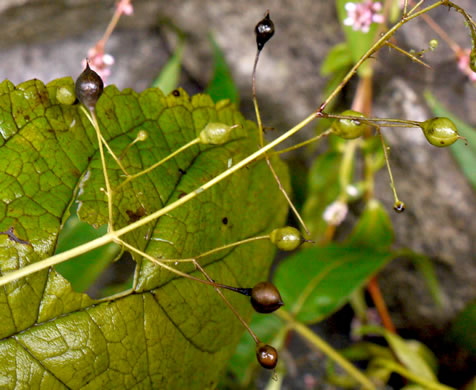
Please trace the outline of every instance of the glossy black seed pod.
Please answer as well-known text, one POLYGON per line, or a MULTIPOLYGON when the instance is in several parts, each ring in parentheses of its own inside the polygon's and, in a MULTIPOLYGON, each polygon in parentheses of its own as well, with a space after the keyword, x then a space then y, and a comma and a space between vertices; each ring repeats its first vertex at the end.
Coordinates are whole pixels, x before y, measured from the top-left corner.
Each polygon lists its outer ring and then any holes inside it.
POLYGON ((269 345, 261 343, 257 345, 256 352, 257 359, 260 364, 263 368, 269 369, 273 369, 276 367, 278 360, 278 354, 275 348, 269 345))
POLYGON ((254 309, 259 313, 269 313, 273 312, 283 306, 284 304, 278 290, 272 283, 268 282, 260 282, 252 288, 251 293, 251 303, 254 309))
POLYGON ((103 91, 104 87, 103 81, 99 75, 89 67, 88 63, 85 70, 81 74, 76 81, 75 90, 76 96, 83 105, 86 106, 89 110, 93 110, 97 102, 103 91))
POLYGON ((273 36, 275 31, 274 24, 270 18, 268 11, 264 18, 256 25, 255 30, 257 45, 258 50, 261 50, 269 39, 273 36))

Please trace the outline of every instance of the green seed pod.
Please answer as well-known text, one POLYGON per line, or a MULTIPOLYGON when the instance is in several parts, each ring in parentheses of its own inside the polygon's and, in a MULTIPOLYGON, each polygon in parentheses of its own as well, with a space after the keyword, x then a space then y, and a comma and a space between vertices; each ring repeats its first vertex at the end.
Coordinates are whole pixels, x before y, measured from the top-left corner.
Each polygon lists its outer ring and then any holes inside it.
POLYGON ((405 210, 406 206, 404 202, 400 201, 396 201, 394 204, 393 208, 395 212, 400 213, 401 213, 405 210))
POLYGON ((433 51, 434 50, 436 49, 439 43, 438 40, 434 39, 432 39, 431 41, 430 39, 429 45, 429 49, 433 51))
POLYGON ((257 44, 258 51, 262 50, 262 49, 269 39, 273 36, 275 31, 274 24, 270 18, 268 11, 265 16, 255 27, 256 40, 257 44))
POLYGON ((291 251, 297 248, 302 244, 303 240, 301 233, 295 228, 287 226, 289 227, 286 227, 275 229, 270 233, 270 240, 278 249, 286 251, 291 251))
POLYGON ((476 72, 476 46, 474 46, 471 51, 470 53, 469 60, 469 65, 470 69, 474 72, 476 72))
MULTIPOLYGON (((345 139, 354 139, 360 137, 363 133, 365 129, 366 125, 358 120, 348 119, 338 119, 333 123, 332 128, 333 132, 338 136, 345 139)), ((346 116, 352 116, 366 118, 362 113, 352 110, 347 110, 341 113, 341 115, 346 116)))
POLYGON ((421 127, 425 136, 429 143, 435 146, 440 147, 444 147, 448 146, 452 144, 460 138, 463 138, 459 136, 455 125, 451 120, 445 117, 436 117, 421 123, 421 127))
POLYGON ((94 71, 90 69, 89 64, 87 64, 85 70, 81 74, 76 81, 75 91, 79 101, 91 111, 93 110, 97 102, 103 91, 104 85, 102 80, 100 76, 94 71))
POLYGON ((200 143, 204 144, 208 144, 219 145, 226 143, 231 137, 232 131, 237 125, 233 126, 229 126, 223 123, 209 122, 205 127, 199 134, 200 143))
POLYGON ((278 360, 278 354, 275 348, 269 345, 262 343, 257 344, 256 352, 257 360, 263 368, 269 369, 273 369, 276 367, 278 360))
POLYGON ((271 313, 283 306, 284 304, 278 290, 272 283, 268 282, 260 282, 253 287, 251 291, 251 303, 254 309, 259 313, 271 313))
POLYGON ((145 141, 148 137, 148 132, 144 130, 140 130, 137 135, 136 139, 138 140, 136 141, 145 141))
POLYGON ((66 105, 71 105, 75 102, 76 98, 76 96, 73 87, 68 85, 69 86, 62 86, 57 89, 56 94, 56 99, 57 99, 59 103, 66 105))

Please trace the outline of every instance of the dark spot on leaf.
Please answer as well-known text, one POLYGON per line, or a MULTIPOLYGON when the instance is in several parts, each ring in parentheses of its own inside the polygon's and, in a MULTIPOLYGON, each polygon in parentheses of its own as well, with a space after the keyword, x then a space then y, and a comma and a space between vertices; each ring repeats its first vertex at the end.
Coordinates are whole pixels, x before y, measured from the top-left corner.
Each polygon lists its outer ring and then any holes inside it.
POLYGON ((76 177, 80 177, 81 175, 80 171, 78 169, 74 168, 72 171, 72 175, 74 175, 76 177))
POLYGON ((228 219, 229 218, 225 217, 222 219, 222 223, 225 225, 229 224, 228 223, 228 219))
POLYGON ((176 89, 172 91, 172 95, 176 97, 179 97, 180 95, 180 91, 176 89))
POLYGON ((144 207, 140 206, 135 212, 131 210, 126 210, 126 212, 129 218, 130 223, 138 221, 140 218, 146 215, 146 211, 145 211, 144 207))
POLYGON ((184 175, 186 174, 186 171, 180 168, 178 169, 181 174, 184 175))
POLYGON ((440 144, 444 145, 444 141, 440 141, 440 144))
POLYGON ((30 116, 29 115, 25 115, 25 119, 26 121, 30 121, 30 116))
POLYGON ((7 231, 3 232, 0 232, 0 234, 4 234, 7 235, 10 240, 20 244, 26 245, 30 245, 31 247, 31 243, 29 241, 23 240, 19 238, 15 235, 13 227, 10 227, 7 231))
POLYGON ((178 197, 179 199, 185 196, 187 194, 185 192, 181 192, 178 197))

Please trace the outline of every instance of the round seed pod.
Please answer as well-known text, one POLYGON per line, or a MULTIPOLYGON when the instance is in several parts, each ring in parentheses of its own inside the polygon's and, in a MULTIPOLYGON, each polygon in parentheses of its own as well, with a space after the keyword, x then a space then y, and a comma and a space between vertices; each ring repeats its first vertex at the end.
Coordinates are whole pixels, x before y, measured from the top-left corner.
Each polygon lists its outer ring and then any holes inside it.
POLYGON ((76 96, 73 87, 68 85, 69 86, 62 86, 57 89, 56 94, 56 99, 57 99, 59 103, 66 105, 71 105, 75 102, 76 98, 76 96))
POLYGON ((268 11, 264 18, 255 26, 255 30, 257 46, 258 50, 260 51, 271 37, 273 36, 275 31, 274 24, 270 18, 268 11))
MULTIPOLYGON (((360 137, 363 133, 365 129, 366 125, 358 120, 352 119, 337 119, 332 126, 333 133, 342 138, 347 139, 354 139, 360 137)), ((352 116, 366 118, 362 113, 352 110, 347 110, 341 113, 341 115, 346 116, 352 116)))
POLYGON ((236 126, 230 126, 222 123, 210 122, 204 128, 199 135, 200 143, 205 144, 220 145, 226 143, 230 139, 232 135, 232 131, 236 126))
POLYGON ((445 117, 435 117, 421 123, 421 127, 425 136, 429 143, 435 146, 440 147, 444 147, 448 146, 452 144, 462 137, 458 135, 457 129, 454 123, 449 119, 445 117))
POLYGON ((269 345, 263 343, 257 344, 256 353, 257 359, 260 364, 263 368, 269 369, 273 369, 276 367, 278 360, 278 354, 275 348, 269 345))
POLYGON ((260 282, 253 287, 251 291, 251 303, 254 309, 259 313, 269 313, 273 312, 283 306, 284 304, 278 290, 272 283, 268 282, 260 282))
POLYGON ((394 204, 393 208, 395 212, 400 213, 401 213, 405 210, 406 206, 404 202, 400 201, 396 201, 394 204))
POLYGON ((278 249, 286 251, 291 251, 297 248, 302 244, 303 240, 301 233, 295 228, 287 226, 289 227, 286 227, 275 229, 271 232, 270 236, 270 240, 278 249))
POLYGON ((91 111, 93 110, 97 102, 103 91, 104 87, 103 81, 99 75, 89 67, 89 64, 87 64, 85 69, 80 75, 76 81, 75 91, 79 101, 91 111))

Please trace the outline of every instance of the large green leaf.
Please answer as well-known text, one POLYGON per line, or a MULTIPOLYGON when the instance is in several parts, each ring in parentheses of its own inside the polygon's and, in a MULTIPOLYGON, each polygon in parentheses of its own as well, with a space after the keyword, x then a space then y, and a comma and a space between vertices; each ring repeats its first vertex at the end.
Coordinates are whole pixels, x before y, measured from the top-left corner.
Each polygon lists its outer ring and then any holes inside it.
MULTIPOLYGON (((51 268, 6 285, 0 292, 0 388, 115 388, 212 388, 241 335, 243 329, 213 289, 163 271, 153 264, 136 256, 137 290, 108 300, 95 301, 83 294, 73 292, 69 283, 51 268)), ((79 202, 78 216, 84 221, 99 227, 107 222, 107 202, 101 187, 105 187, 94 129, 76 105, 61 105, 55 100, 58 86, 73 86, 73 80, 66 78, 54 81, 46 86, 36 79, 15 86, 7 80, 0 84, 0 231, 13 230, 13 235, 0 235, 0 270, 5 273, 42 260, 54 253, 59 232, 75 199, 79 202)), ((108 153, 106 160, 114 194, 114 228, 119 228, 172 202, 201 185, 255 150, 258 143, 255 124, 246 121, 230 102, 213 103, 208 96, 198 95, 191 98, 181 89, 165 97, 158 89, 148 89, 138 94, 128 88, 122 92, 111 86, 106 88, 96 107, 102 134, 116 154, 120 154, 141 130, 147 130, 149 137, 131 147, 121 161, 130 174, 149 166, 196 137, 209 121, 243 125, 234 132, 234 138, 223 146, 194 146, 151 172, 118 189, 122 174, 108 153)), ((123 236, 124 240, 157 258, 191 257, 215 247, 266 232, 284 222, 286 206, 265 163, 260 162, 238 172, 161 218, 123 236)), ((247 288, 266 276, 274 250, 268 241, 257 241, 201 259, 201 263, 214 280, 247 288)), ((249 299, 229 292, 228 298, 246 318, 250 316, 249 299)), ((191 264, 176 265, 182 271, 197 274, 191 264)), ((288 182, 284 167, 276 161, 282 180, 288 182)))
POLYGON ((395 256, 389 250, 377 250, 369 247, 349 246, 330 244, 324 247, 315 247, 302 250, 282 262, 278 267, 274 276, 274 282, 278 288, 286 305, 282 310, 286 310, 295 315, 297 320, 307 323, 311 323, 319 321, 331 314, 347 302, 352 293, 367 282, 369 278, 395 256))

